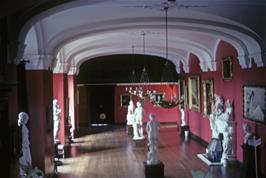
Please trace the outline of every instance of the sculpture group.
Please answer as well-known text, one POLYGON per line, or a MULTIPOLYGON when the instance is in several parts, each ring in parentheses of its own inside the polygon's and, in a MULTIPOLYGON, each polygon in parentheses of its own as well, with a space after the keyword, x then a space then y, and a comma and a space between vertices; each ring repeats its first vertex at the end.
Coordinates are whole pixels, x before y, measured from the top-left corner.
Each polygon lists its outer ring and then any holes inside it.
POLYGON ((211 115, 210 116, 210 125, 212 132, 212 140, 208 147, 207 153, 212 159, 216 161, 219 160, 226 166, 228 162, 237 160, 236 159, 236 155, 235 148, 236 144, 235 123, 234 119, 233 118, 233 109, 232 104, 228 99, 225 104, 224 104, 223 98, 220 96, 215 94, 214 96, 215 102, 213 111, 211 115), (225 105, 225 109, 224 111, 224 106, 225 105))
POLYGON ((128 126, 132 125, 133 127, 133 140, 141 140, 145 138, 143 132, 143 124, 144 110, 140 101, 139 100, 136 104, 137 106, 135 109, 133 101, 131 100, 129 103, 127 117, 127 124, 128 126))

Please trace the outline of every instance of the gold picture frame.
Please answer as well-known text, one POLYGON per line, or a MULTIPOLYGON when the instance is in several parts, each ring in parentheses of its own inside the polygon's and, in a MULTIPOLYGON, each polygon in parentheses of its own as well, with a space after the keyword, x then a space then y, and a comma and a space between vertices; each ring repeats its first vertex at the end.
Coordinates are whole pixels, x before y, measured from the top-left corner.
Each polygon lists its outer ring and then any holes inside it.
POLYGON ((209 118, 210 114, 212 113, 213 103, 214 92, 213 85, 213 80, 211 79, 207 80, 203 80, 202 82, 203 88, 203 96, 204 110, 203 108, 204 112, 204 116, 209 118))
POLYGON ((222 76, 223 80, 226 80, 227 81, 232 79, 233 77, 233 67, 232 62, 233 58, 232 56, 228 56, 224 58, 223 57, 222 64, 222 76))
POLYGON ((192 110, 200 112, 200 79, 198 75, 194 75, 196 76, 190 76, 188 79, 189 96, 189 109, 193 109, 192 110))
POLYGON ((132 98, 133 97, 129 94, 121 94, 120 97, 120 106, 123 107, 128 107, 129 103, 129 102, 132 98))

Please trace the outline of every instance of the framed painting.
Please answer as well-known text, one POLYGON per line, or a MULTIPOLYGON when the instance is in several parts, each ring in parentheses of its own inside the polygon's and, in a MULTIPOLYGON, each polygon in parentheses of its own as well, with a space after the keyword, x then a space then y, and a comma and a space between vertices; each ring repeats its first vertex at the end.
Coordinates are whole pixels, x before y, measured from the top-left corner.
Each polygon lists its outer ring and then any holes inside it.
POLYGON ((133 97, 129 94, 124 94, 120 95, 120 103, 121 107, 128 107, 129 103, 129 102, 132 98, 133 97))
MULTIPOLYGON (((183 96, 184 101, 183 105, 187 103, 186 101, 187 99, 187 91, 186 87, 185 80, 179 80, 179 98, 180 100, 183 96)), ((178 106, 181 107, 181 104, 178 106)))
POLYGON ((200 111, 200 85, 199 76, 190 76, 188 79, 189 96, 189 108, 195 111, 201 112, 200 111))
POLYGON ((266 86, 260 86, 244 85, 243 88, 243 112, 244 118, 246 118, 254 121, 261 122, 265 123, 266 105, 266 86))
POLYGON ((232 56, 228 56, 228 57, 223 58, 222 63, 222 76, 223 80, 231 80, 233 77, 233 71, 232 67, 233 69, 232 62, 233 58, 232 56))
POLYGON ((203 108, 204 112, 204 116, 206 117, 209 117, 212 112, 213 104, 214 91, 213 90, 213 80, 204 80, 202 81, 203 89, 203 96, 204 110, 203 108))

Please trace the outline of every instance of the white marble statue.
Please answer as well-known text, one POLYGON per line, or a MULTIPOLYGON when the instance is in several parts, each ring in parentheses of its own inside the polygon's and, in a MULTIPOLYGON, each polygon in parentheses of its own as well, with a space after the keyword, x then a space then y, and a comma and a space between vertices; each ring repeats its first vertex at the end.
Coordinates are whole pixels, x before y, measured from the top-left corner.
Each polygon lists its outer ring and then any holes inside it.
POLYGON ((18 126, 21 127, 22 131, 22 153, 23 153, 22 157, 19 158, 20 172, 20 174, 21 178, 25 178, 26 177, 28 172, 32 167, 32 161, 30 149, 29 135, 29 131, 27 127, 26 128, 27 121, 28 123, 29 118, 28 114, 24 112, 20 112, 18 116, 18 126))
POLYGON ((150 113, 149 118, 150 119, 147 123, 146 128, 148 135, 148 144, 149 150, 147 156, 147 163, 148 165, 157 164, 161 161, 159 161, 158 146, 158 131, 160 124, 159 122, 155 120, 155 115, 152 113, 150 113))
POLYGON ((180 108, 181 118, 181 126, 186 126, 185 113, 185 111, 183 107, 180 108))
POLYGON ((134 111, 135 107, 133 102, 131 99, 128 106, 127 119, 127 125, 133 125, 134 121, 134 116, 135 118, 134 111))
POLYGON ((149 144, 156 144, 157 146, 158 140, 158 131, 160 124, 159 122, 155 120, 155 115, 152 113, 150 113, 149 118, 150 120, 147 122, 146 129, 148 136, 148 140, 149 144))
POLYGON ((253 134, 252 134, 250 125, 246 123, 243 123, 242 128, 243 126, 244 136, 244 144, 248 144, 248 140, 251 139, 253 134))
POLYGON ((135 117, 134 117, 135 119, 133 125, 133 140, 139 140, 144 139, 143 130, 143 126, 142 128, 143 123, 144 111, 142 105, 140 101, 138 101, 136 105, 138 106, 135 109, 134 113, 135 117))
POLYGON ((58 137, 59 127, 60 129, 60 125, 61 115, 60 117, 61 110, 57 99, 53 99, 53 119, 54 125, 52 126, 54 126, 53 130, 54 136, 54 142, 58 142, 59 141, 58 137))
POLYGON ((228 161, 235 161, 236 157, 235 153, 236 145, 235 120, 234 122, 233 115, 233 108, 232 103, 228 100, 226 101, 225 106, 225 111, 223 111, 224 104, 223 99, 221 96, 215 94, 215 105, 213 112, 210 116, 210 124, 212 132, 212 138, 214 138, 218 139, 220 134, 224 135, 223 136, 223 152, 221 160, 225 167, 227 165, 228 161))

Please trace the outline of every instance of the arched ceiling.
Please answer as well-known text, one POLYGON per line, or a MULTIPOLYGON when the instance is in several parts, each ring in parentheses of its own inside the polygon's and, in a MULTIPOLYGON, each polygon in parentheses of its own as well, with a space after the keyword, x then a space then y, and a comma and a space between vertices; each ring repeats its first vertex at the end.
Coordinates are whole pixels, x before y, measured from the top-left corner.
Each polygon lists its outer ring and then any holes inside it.
POLYGON ((143 54, 143 38, 142 33, 145 32, 145 54, 163 57, 166 57, 165 13, 162 9, 165 3, 169 3, 168 16, 168 59, 172 61, 176 66, 177 73, 180 71, 179 64, 183 63, 184 71, 189 72, 188 62, 190 53, 196 55, 199 59, 202 71, 211 71, 216 70, 216 48, 221 40, 228 42, 234 46, 238 53, 238 59, 242 68, 249 68, 253 58, 258 67, 264 66, 264 62, 266 41, 265 28, 266 2, 259 0, 248 1, 244 0, 187 0, 185 1, 173 0, 77 0, 69 3, 62 4, 41 13, 27 22, 20 33, 20 46, 18 54, 18 59, 26 58, 31 62, 26 65, 27 69, 52 69, 54 73, 60 73, 77 74, 80 64, 85 61, 96 57, 117 54, 132 54, 132 46, 134 46, 134 53, 143 54))

